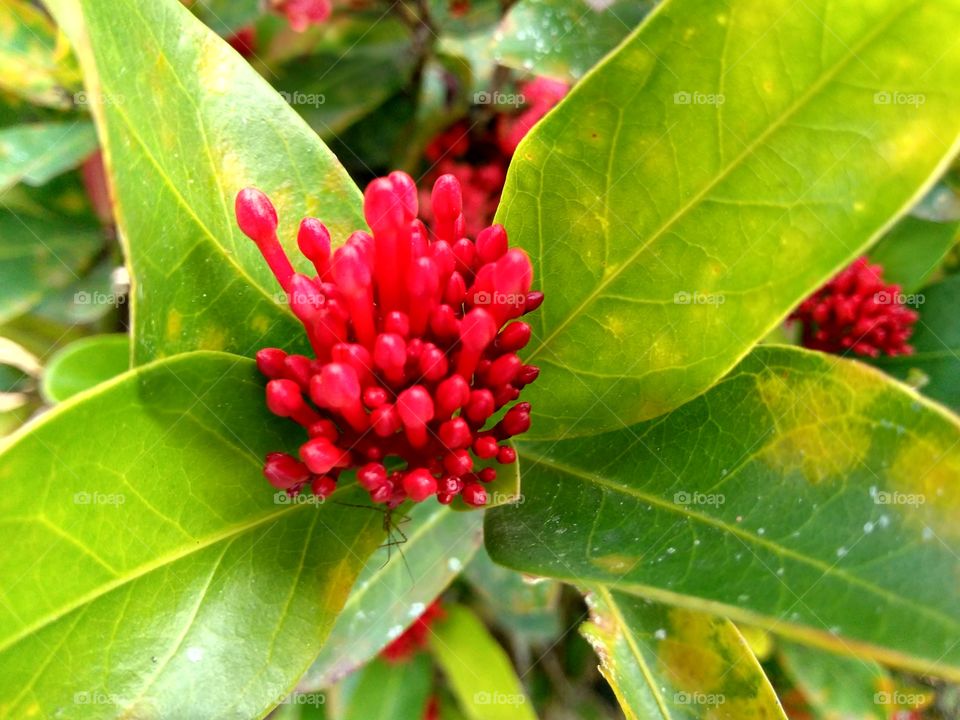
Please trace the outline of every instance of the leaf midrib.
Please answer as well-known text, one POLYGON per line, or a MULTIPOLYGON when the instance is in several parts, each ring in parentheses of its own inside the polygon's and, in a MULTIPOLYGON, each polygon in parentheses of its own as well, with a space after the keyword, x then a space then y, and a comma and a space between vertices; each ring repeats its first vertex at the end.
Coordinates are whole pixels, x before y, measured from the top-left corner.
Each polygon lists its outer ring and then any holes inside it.
MULTIPOLYGON (((569 313, 554 330, 533 349, 529 356, 530 361, 547 347, 554 338, 560 334, 591 305, 602 295, 603 291, 615 281, 643 255, 650 246, 665 235, 693 208, 700 204, 710 192, 734 172, 746 158, 752 155, 774 134, 778 131, 812 99, 821 90, 834 80, 839 73, 869 45, 889 29, 902 14, 916 5, 915 0, 898 6, 896 11, 884 22, 874 26, 864 38, 852 48, 848 48, 842 59, 826 72, 784 112, 723 169, 720 173, 674 213, 618 267, 602 279, 580 304, 569 313)), ((543 268, 543 258, 541 254, 539 267, 543 268)), ((641 26, 634 38, 643 31, 641 26)), ((611 145, 610 154, 615 151, 611 145)))
MULTIPOLYGON (((250 531, 302 508, 312 507, 309 503, 293 505, 246 522, 230 526, 195 542, 179 551, 166 554, 152 561, 141 565, 77 598, 74 602, 65 604, 60 608, 49 613, 0 642, 0 653, 5 652, 27 637, 62 618, 76 609, 84 606, 117 589, 166 566, 170 565, 226 540, 232 540, 250 531)), ((341 488, 337 492, 343 492, 348 488, 341 488)))
POLYGON ((587 473, 581 470, 530 452, 520 449, 520 455, 536 463, 614 492, 633 497, 665 510, 720 530, 738 538, 746 544, 761 547, 816 569, 826 576, 842 579, 879 597, 905 607, 913 612, 925 615, 945 625, 960 628, 960 621, 929 607, 912 603, 908 600, 870 582, 819 560, 805 555, 770 540, 730 525, 716 518, 692 511, 688 508, 665 501, 661 497, 587 473))

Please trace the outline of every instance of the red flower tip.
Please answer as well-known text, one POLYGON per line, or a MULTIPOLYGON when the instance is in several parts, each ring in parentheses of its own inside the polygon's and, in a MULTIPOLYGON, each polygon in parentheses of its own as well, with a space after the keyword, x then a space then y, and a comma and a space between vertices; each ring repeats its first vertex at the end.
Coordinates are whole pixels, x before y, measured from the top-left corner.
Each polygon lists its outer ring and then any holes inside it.
POLYGON ((302 321, 315 355, 313 359, 268 347, 257 354, 257 366, 269 380, 266 390, 268 409, 301 425, 308 435, 296 458, 272 453, 264 470, 273 485, 294 493, 306 486, 323 498, 331 493, 344 469, 356 469, 358 481, 374 502, 395 506, 407 498, 419 502, 433 496, 446 505, 459 495, 475 506, 487 502, 483 485, 497 476, 494 468, 475 467, 479 461, 515 462, 516 454, 505 442, 530 428, 530 404, 516 402, 523 387, 537 378, 538 368, 524 364, 518 353, 528 342, 532 331, 525 322, 509 322, 543 299, 531 291, 532 265, 524 252, 509 248, 505 230, 500 225, 484 229, 476 241, 464 236, 460 184, 452 175, 439 179, 432 194, 437 222, 429 229, 417 218, 418 194, 410 176, 397 172, 370 184, 364 196, 364 212, 373 234, 357 231, 330 257, 331 237, 320 221, 309 217, 300 224, 296 243, 317 269, 314 277, 293 272, 276 236, 276 214, 262 192, 245 190, 237 200, 238 220, 254 239, 287 295, 293 313, 302 321), (497 410, 513 403, 497 423, 488 422, 497 410), (401 470, 386 471, 399 461, 401 470))
POLYGON ((278 224, 278 218, 275 208, 267 196, 256 188, 248 187, 238 193, 235 203, 235 209, 238 225, 243 233, 253 240, 259 245, 268 242, 275 237, 278 224))
POLYGON ((870 265, 867 257, 861 257, 841 272, 805 301, 791 314, 790 319, 802 323, 802 344, 808 348, 836 354, 851 352, 858 355, 876 357, 882 354, 893 356, 910 354, 914 351, 908 342, 918 315, 904 305, 904 297, 899 286, 884 284, 882 265, 870 265))

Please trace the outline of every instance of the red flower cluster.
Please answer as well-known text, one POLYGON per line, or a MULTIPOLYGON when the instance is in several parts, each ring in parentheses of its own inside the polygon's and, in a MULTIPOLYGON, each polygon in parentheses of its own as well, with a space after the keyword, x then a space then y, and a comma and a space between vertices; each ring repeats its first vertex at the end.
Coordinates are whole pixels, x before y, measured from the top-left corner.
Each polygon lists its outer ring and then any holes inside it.
POLYGON ((430 627, 436 620, 445 616, 439 600, 435 600, 405 631, 382 650, 381 656, 391 662, 400 662, 409 658, 426 644, 430 627))
POLYGON ((802 323, 802 343, 805 347, 831 353, 841 354, 849 350, 859 355, 876 357, 883 353, 891 356, 912 354, 913 350, 907 343, 918 315, 904 305, 900 285, 885 285, 882 276, 883 268, 879 265, 870 265, 866 257, 861 257, 801 304, 789 317, 802 323))
POLYGON ((297 245, 317 270, 315 278, 295 273, 277 238, 277 214, 265 194, 249 187, 237 196, 236 211, 239 228, 255 241, 304 326, 315 355, 314 359, 269 347, 257 353, 258 368, 269 378, 265 394, 270 411, 302 425, 310 438, 299 449, 299 459, 283 453, 270 453, 263 472, 273 486, 294 494, 308 484, 317 496, 332 494, 341 471, 352 467, 373 501, 394 507, 408 498, 418 503, 434 495, 445 505, 458 495, 473 506, 486 504, 484 484, 496 478, 495 467, 475 468, 475 459, 513 463, 517 453, 504 441, 530 428, 530 405, 514 403, 492 427, 485 427, 495 412, 518 399, 521 389, 536 379, 539 369, 523 363, 517 354, 530 340, 530 325, 514 320, 540 306, 543 294, 530 291, 533 269, 525 252, 509 248, 506 232, 499 224, 485 228, 474 241, 464 237, 461 188, 453 176, 442 176, 432 188, 433 236, 419 219, 417 187, 408 175, 397 172, 371 182, 364 195, 364 214, 373 235, 358 230, 332 256, 329 232, 316 218, 303 219, 297 245), (404 469, 388 470, 391 457, 406 463, 404 469))
POLYGON ((425 151, 426 160, 433 166, 427 177, 428 181, 445 174, 454 175, 460 182, 463 189, 464 214, 467 235, 475 235, 492 220, 498 206, 508 166, 519 142, 526 134, 566 93, 568 88, 565 84, 545 78, 539 77, 522 85, 519 90, 526 103, 520 113, 499 113, 491 126, 482 128, 477 132, 465 121, 458 121, 432 139, 425 151))

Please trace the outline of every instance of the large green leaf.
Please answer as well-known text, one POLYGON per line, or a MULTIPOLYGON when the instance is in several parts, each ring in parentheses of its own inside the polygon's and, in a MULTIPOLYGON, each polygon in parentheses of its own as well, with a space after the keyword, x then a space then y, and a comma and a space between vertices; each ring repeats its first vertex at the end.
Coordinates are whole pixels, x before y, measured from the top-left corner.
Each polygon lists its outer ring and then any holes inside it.
POLYGON ((785 718, 774 691, 745 640, 730 621, 699 612, 670 607, 599 585, 588 596, 592 620, 580 629, 599 655, 601 671, 611 685, 627 718, 631 720, 658 718, 665 720, 703 718, 740 720, 785 718))
POLYGON ((109 334, 91 336, 75 341, 52 356, 44 370, 42 388, 43 395, 51 403, 60 402, 121 374, 129 369, 130 341, 126 334, 109 334))
POLYGON ((33 185, 42 185, 55 176, 75 167, 97 148, 97 139, 92 123, 85 121, 56 123, 39 123, 0 129, 0 192, 21 181, 33 185))
MULTIPOLYGON (((326 687, 370 659, 422 614, 427 605, 438 596, 470 561, 482 542, 482 513, 455 513, 433 501, 415 506, 410 512, 410 522, 397 525, 407 539, 391 550, 389 559, 376 554, 370 560, 359 577, 320 654, 299 687, 309 689, 326 687)), ((402 539, 394 529, 394 540, 402 539)))
POLYGON ((841 656, 815 648, 783 641, 778 649, 780 662, 790 679, 802 692, 805 699, 815 710, 820 720, 887 720, 892 709, 889 702, 877 702, 894 696, 892 680, 887 672, 875 662, 866 659, 841 656))
POLYGON ((432 665, 429 656, 421 653, 400 664, 391 664, 378 659, 364 668, 342 715, 344 720, 418 720, 423 717, 430 693, 432 681, 432 665))
POLYGON ((468 720, 536 720, 536 715, 506 653, 497 643, 477 616, 465 607, 457 605, 446 606, 446 617, 434 624, 430 637, 430 646, 468 720))
POLYGON ((916 308, 920 315, 911 341, 915 354, 903 356, 879 358, 871 362, 894 376, 905 379, 918 370, 927 376, 921 390, 924 394, 948 405, 956 411, 960 411, 960 325, 957 321, 957 309, 960 305, 960 276, 952 276, 925 288, 919 295, 924 302, 916 308))
POLYGON ((65 43, 58 37, 56 29, 47 17, 28 0, 5 0, 0 6, 0 89, 41 105, 62 109, 70 108, 74 91, 79 89, 80 79, 76 63, 65 43))
POLYGON ((359 192, 329 151, 295 113, 246 62, 175 0, 98 2, 94 0, 51 0, 49 4, 78 51, 116 196, 118 222, 127 245, 134 276, 134 359, 137 363, 178 352, 198 349, 231 350, 247 355, 261 345, 305 346, 302 330, 277 293, 279 289, 253 244, 237 230, 232 211, 235 195, 243 186, 256 185, 272 196, 281 218, 281 235, 288 248, 295 248, 294 236, 301 216, 314 215, 324 220, 338 239, 363 226, 359 192))
POLYGON ((956 150, 960 123, 960 48, 951 29, 960 23, 960 6, 953 0, 867 0, 836 11, 827 0, 797 3, 792 0, 669 0, 658 7, 636 33, 576 86, 570 95, 527 136, 514 157, 497 218, 530 254, 547 301, 533 319, 535 336, 526 359, 544 367, 542 378, 528 390, 537 413, 532 433, 541 438, 588 434, 658 416, 708 389, 780 321, 796 303, 859 253, 919 196, 956 150))
MULTIPOLYGON (((168 718, 258 717, 283 699, 318 651, 357 574, 381 537, 375 513, 340 505, 281 502, 259 474, 265 452, 289 448, 284 424, 265 411, 261 384, 251 360, 219 353, 194 353, 154 363, 72 398, 8 441, 0 452, 0 521, 16 542, 3 544, 0 561, 0 717, 161 717, 168 718)), ((357 501, 356 487, 340 490, 333 498, 357 501)))
POLYGON ((652 0, 612 0, 594 5, 582 0, 521 0, 512 6, 494 37, 493 55, 499 63, 519 69, 568 81, 577 80, 634 29, 655 4, 652 0))
POLYGON ((83 218, 46 213, 32 214, 0 208, 0 303, 0 323, 27 311, 36 304, 48 293, 79 279, 103 244, 103 236, 98 225, 83 218))
POLYGON ((960 677, 960 584, 960 531, 956 522, 960 501, 960 423, 945 411, 865 365, 803 350, 764 345, 712 390, 663 418, 590 439, 518 444, 524 468, 524 504, 490 510, 485 523, 486 546, 494 560, 519 570, 581 583, 601 583, 694 609, 711 611, 848 653, 856 651, 924 672, 960 677))

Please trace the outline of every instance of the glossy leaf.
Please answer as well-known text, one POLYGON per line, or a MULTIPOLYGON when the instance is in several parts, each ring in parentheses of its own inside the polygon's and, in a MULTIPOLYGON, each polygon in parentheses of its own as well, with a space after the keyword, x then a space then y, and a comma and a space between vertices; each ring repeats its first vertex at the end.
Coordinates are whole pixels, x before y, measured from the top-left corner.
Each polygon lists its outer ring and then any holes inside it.
POLYGON ((924 301, 916 308, 920 316, 910 343, 914 348, 914 354, 906 356, 882 357, 871 362, 897 378, 909 380, 918 372, 922 374, 920 389, 922 393, 951 407, 956 411, 960 411, 960 327, 957 323, 957 309, 960 304, 960 276, 952 276, 925 288, 918 294, 924 301))
POLYGON ((655 3, 650 0, 611 0, 593 5, 582 0, 521 0, 512 6, 494 37, 493 55, 500 63, 514 68, 571 82, 578 79, 629 34, 651 10, 655 3))
POLYGON ((295 231, 303 215, 320 216, 338 240, 363 225, 359 193, 334 157, 277 93, 236 53, 175 0, 160 0, 145 4, 127 0, 106 4, 92 0, 53 0, 48 4, 77 48, 116 194, 117 216, 134 274, 136 294, 132 302, 135 363, 195 349, 230 350, 246 355, 265 345, 302 349, 306 343, 302 329, 278 294, 279 289, 254 245, 237 230, 232 210, 236 193, 248 184, 259 187, 273 198, 281 218, 280 232, 287 249, 295 248, 295 231))
MULTIPOLYGON (((264 408, 262 383, 251 360, 225 354, 195 353, 161 361, 122 376, 62 404, 7 441, 0 453, 0 519, 17 541, 0 549, 0 708, 2 717, 51 717, 62 711, 72 717, 259 717, 283 699, 317 653, 366 558, 382 538, 375 514, 341 505, 281 502, 260 475, 262 457, 268 450, 291 449, 285 427, 264 408)), ((333 497, 355 502, 361 493, 346 487, 333 497)))
MULTIPOLYGON (((397 526, 407 539, 389 550, 385 549, 371 557, 352 590, 319 656, 299 686, 308 689, 326 687, 372 658, 422 614, 423 610, 438 596, 470 561, 482 542, 482 513, 455 513, 433 501, 415 506, 409 512, 410 521, 397 526)), ((394 529, 394 540, 401 541, 400 537, 394 529)), ((396 514, 392 521, 403 521, 396 514)))
POLYGON ((3 280, 0 284, 0 323, 27 311, 39 302, 48 293, 77 280, 102 246, 103 236, 98 226, 83 219, 46 213, 34 215, 0 208, 0 257, 4 265, 3 280))
POLYGON ((112 334, 88 337, 70 344, 51 357, 44 371, 42 391, 46 399, 51 403, 61 402, 81 392, 121 374, 129 369, 130 341, 126 334, 112 334))
POLYGON ((580 629, 600 657, 600 670, 613 689, 628 720, 659 718, 665 720, 702 718, 739 720, 785 718, 774 691, 746 642, 730 621, 703 613, 662 605, 599 585, 587 595, 592 619, 580 629))
POLYGON ((780 663, 794 684, 801 690, 804 697, 822 720, 886 720, 891 715, 894 693, 893 681, 885 670, 875 662, 864 659, 840 656, 807 646, 786 642, 779 647, 780 663))
POLYGON ((899 221, 869 253, 871 260, 881 264, 884 269, 884 280, 900 285, 904 292, 910 294, 921 288, 926 280, 938 269, 944 258, 956 241, 960 227, 960 199, 951 188, 939 183, 910 214, 899 221))
POLYGON ((960 6, 950 0, 905 3, 898 0, 871 0, 834 12, 829 3, 674 0, 659 5, 639 30, 577 85, 566 100, 529 133, 514 157, 498 216, 513 240, 529 250, 546 303, 533 318, 535 336, 525 360, 543 366, 543 375, 528 391, 537 415, 531 432, 541 439, 590 434, 658 416, 699 395, 725 374, 803 298, 859 254, 922 194, 955 151, 960 130, 960 47, 947 29, 960 23, 960 6))
POLYGON ((920 671, 960 678, 960 588, 953 580, 960 569, 960 540, 956 520, 960 500, 956 480, 960 471, 960 424, 956 418, 866 365, 797 349, 761 346, 711 391, 663 418, 585 440, 520 444, 526 503, 488 512, 484 537, 493 560, 522 571, 581 583, 605 583, 665 602, 723 615, 847 653, 855 652, 920 671))
POLYGON ((44 123, 18 126, 0 129, 0 192, 19 182, 25 182, 31 185, 42 185, 55 176, 75 167, 97 148, 97 139, 92 123, 84 120, 62 123, 44 123))
POLYGON ((428 655, 420 653, 402 663, 392 664, 379 659, 364 668, 342 716, 344 720, 417 720, 423 717, 432 685, 432 665, 428 655))
POLYGON ((26 99, 30 102, 63 110, 71 106, 74 92, 80 89, 79 72, 66 44, 58 40, 56 28, 42 12, 27 0, 5 0, 0 6, 0 89, 26 99))
POLYGON ((464 713, 469 720, 536 720, 536 716, 506 653, 497 643, 483 624, 472 612, 463 606, 445 605, 446 617, 433 625, 430 640, 431 649, 464 713))

